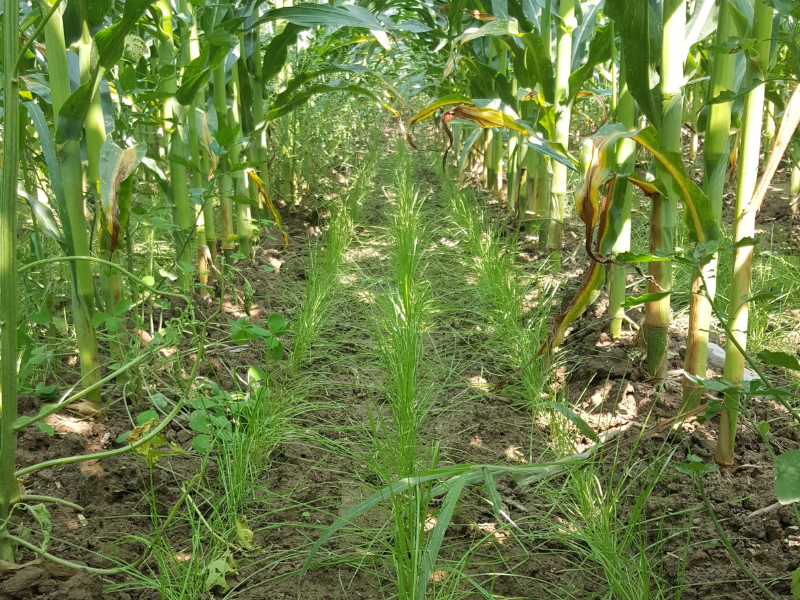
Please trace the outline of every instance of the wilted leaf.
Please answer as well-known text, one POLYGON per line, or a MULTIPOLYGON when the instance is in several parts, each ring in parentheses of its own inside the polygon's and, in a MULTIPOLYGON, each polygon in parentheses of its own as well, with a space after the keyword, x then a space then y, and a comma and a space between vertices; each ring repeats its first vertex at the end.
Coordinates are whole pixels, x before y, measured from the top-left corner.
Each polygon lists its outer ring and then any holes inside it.
MULTIPOLYGON (((122 182, 129 178, 146 154, 146 144, 140 143, 125 149, 120 148, 114 141, 107 140, 100 149, 100 179, 101 205, 103 217, 103 227, 110 237, 110 252, 113 253, 119 241, 119 235, 122 224, 122 213, 118 195, 122 182)), ((124 218, 128 218, 126 213, 124 218)))
POLYGON ((283 228, 282 219, 280 214, 275 207, 270 198, 266 185, 254 171, 250 170, 247 172, 258 188, 260 194, 264 201, 267 205, 272 215, 276 225, 282 233, 286 247, 288 247, 289 241, 289 236, 283 228))
POLYGON ((248 528, 247 521, 244 515, 240 515, 236 521, 236 534, 239 544, 246 550, 254 550, 253 542, 254 532, 248 528))

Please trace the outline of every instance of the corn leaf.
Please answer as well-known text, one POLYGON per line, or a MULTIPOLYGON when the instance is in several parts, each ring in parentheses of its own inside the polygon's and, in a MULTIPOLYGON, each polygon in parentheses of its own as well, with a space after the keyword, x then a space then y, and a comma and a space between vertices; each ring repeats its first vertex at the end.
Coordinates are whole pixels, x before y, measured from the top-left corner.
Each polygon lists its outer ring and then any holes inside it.
POLYGON ((569 94, 565 104, 570 105, 576 98, 586 82, 592 77, 596 65, 607 61, 611 59, 611 48, 613 44, 613 30, 610 25, 606 25, 596 30, 589 43, 589 48, 587 60, 576 70, 569 77, 569 94))
POLYGON ((793 450, 780 454, 774 458, 774 465, 776 472, 775 492, 779 502, 784 505, 794 503, 800 501, 800 450, 793 450))
POLYGON ((428 541, 422 560, 422 567, 417 588, 417 598, 425 598, 428 581, 436 561, 446 532, 467 479, 467 472, 453 479, 452 485, 445 498, 435 526, 428 541))
POLYGON ((688 176, 684 168, 680 154, 669 152, 665 149, 655 128, 651 125, 644 129, 637 132, 633 132, 632 139, 647 149, 663 166, 673 179, 677 191, 690 211, 698 237, 700 243, 719 239, 719 227, 714 216, 709 198, 688 176))
POLYGON ((290 22, 281 33, 273 38, 267 46, 262 69, 262 84, 267 84, 278 74, 286 63, 288 48, 296 43, 299 33, 306 28, 290 22))
POLYGON ((280 214, 275 207, 267 190, 267 186, 253 170, 249 170, 246 172, 256 185, 262 198, 263 198, 273 217, 275 223, 281 232, 283 236, 285 247, 288 247, 289 243, 289 237, 287 233, 283 228, 282 219, 280 214))
POLYGON ((656 127, 660 126, 662 113, 660 83, 656 68, 658 62, 651 49, 650 30, 650 3, 640 0, 606 0, 604 13, 615 22, 621 39, 625 60, 626 79, 631 93, 650 123, 656 127))
POLYGON ((109 140, 103 143, 100 153, 100 196, 101 202, 103 231, 110 236, 110 252, 113 253, 118 243, 120 231, 126 220, 129 207, 129 197, 126 190, 125 196, 126 202, 121 205, 120 188, 124 181, 128 179, 144 158, 146 151, 146 144, 140 143, 125 149, 120 148, 115 142, 109 140))
POLYGON ((455 39, 455 42, 461 45, 469 41, 486 36, 492 36, 494 37, 508 35, 519 35, 518 22, 498 19, 489 22, 481 27, 470 28, 455 39))
POLYGON ((568 326, 581 316, 585 311, 596 299, 605 281, 605 270, 601 264, 592 260, 581 287, 572 299, 566 312, 555 317, 553 328, 548 340, 539 351, 539 354, 549 354, 558 347, 563 340, 568 326))
POLYGON ((416 124, 427 119, 433 115, 436 110, 445 106, 456 105, 474 105, 474 102, 470 99, 460 95, 456 94, 445 96, 436 100, 413 116, 407 126, 409 131, 416 124))

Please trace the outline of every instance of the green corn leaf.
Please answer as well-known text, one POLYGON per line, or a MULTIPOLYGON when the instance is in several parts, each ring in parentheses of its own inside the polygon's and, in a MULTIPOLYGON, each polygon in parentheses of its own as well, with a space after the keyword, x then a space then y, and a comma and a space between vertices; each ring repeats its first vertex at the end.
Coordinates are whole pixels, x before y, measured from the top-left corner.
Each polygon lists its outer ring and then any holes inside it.
POLYGON ((527 33, 519 36, 525 47, 529 52, 528 72, 531 79, 528 83, 530 88, 537 83, 541 86, 542 92, 546 102, 552 105, 555 103, 555 70, 550 55, 550 49, 545 47, 545 43, 542 37, 535 33, 527 33))
POLYGON ((582 315, 585 311, 596 299, 605 281, 605 270, 600 263, 592 261, 581 287, 572 299, 565 313, 559 315, 555 318, 553 327, 548 340, 539 351, 539 355, 553 351, 563 340, 568 326, 582 315))
POLYGON ((608 17, 615 21, 621 40, 625 58, 626 78, 631 93, 638 105, 647 117, 648 122, 660 127, 662 112, 661 98, 657 70, 658 59, 656 54, 651 47, 650 30, 650 22, 651 10, 649 2, 638 0, 606 0, 604 11, 608 17))
POLYGON ((384 26, 368 11, 356 6, 334 6, 323 4, 302 3, 292 7, 278 8, 269 11, 256 23, 260 23, 282 19, 292 24, 303 27, 327 26, 340 27, 356 27, 363 28, 373 31, 385 31, 384 26))
POLYGON ((279 74, 286 62, 288 50, 288 48, 296 43, 299 33, 306 28, 290 22, 279 35, 275 36, 267 46, 262 69, 262 84, 268 84, 275 76, 279 74))
POLYGON ((491 21, 480 27, 469 28, 454 40, 455 43, 462 45, 467 42, 473 40, 486 36, 491 36, 495 37, 507 35, 519 35, 518 22, 499 19, 491 21))
POLYGON ((436 561, 445 535, 467 479, 467 472, 455 478, 443 502, 437 521, 428 541, 422 560, 422 566, 417 588, 417 598, 425 598, 428 581, 436 561))
POLYGON ((597 65, 610 60, 611 56, 612 39, 613 31, 611 25, 606 25, 596 30, 589 43, 589 49, 587 59, 581 66, 570 75, 569 80, 569 94, 565 104, 570 105, 574 101, 578 94, 583 88, 584 84, 591 78, 595 68, 597 65))
MULTIPOLYGON (((54 206, 62 221, 66 218, 65 202, 59 163, 54 148, 52 135, 48 126, 47 122, 41 109, 34 101, 22 103, 32 120, 35 128, 42 148, 42 152, 50 175, 50 180, 55 199, 54 206)), ((69 231, 69 227, 65 224, 66 231, 69 231)))
POLYGON ((469 153, 473 146, 483 133, 482 128, 475 128, 466 139, 463 144, 463 149, 462 147, 458 163, 458 173, 461 174, 465 168, 469 157, 469 153))

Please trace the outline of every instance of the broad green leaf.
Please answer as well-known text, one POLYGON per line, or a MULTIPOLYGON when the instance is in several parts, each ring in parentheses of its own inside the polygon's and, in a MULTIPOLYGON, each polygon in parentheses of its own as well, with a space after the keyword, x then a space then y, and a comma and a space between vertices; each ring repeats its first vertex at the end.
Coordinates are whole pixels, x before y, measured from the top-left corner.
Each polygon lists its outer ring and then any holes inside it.
POLYGON ((306 28, 293 23, 289 23, 280 34, 274 37, 267 46, 262 69, 262 84, 268 84, 275 76, 279 74, 286 62, 287 56, 288 48, 296 43, 299 33, 306 28))
POLYGON ((687 475, 694 475, 698 473, 716 472, 720 469, 715 463, 703 463, 701 457, 690 453, 685 461, 676 465, 676 470, 687 475))
POLYGON ((606 25, 596 30, 589 43, 589 49, 586 61, 576 70, 569 77, 569 93, 565 104, 570 105, 572 104, 587 81, 592 77, 594 70, 597 65, 610 60, 612 43, 613 29, 611 25, 606 25))
POLYGON ((651 8, 649 3, 641 0, 606 0, 604 11, 606 15, 615 21, 617 31, 620 37, 625 58, 626 78, 631 93, 639 107, 647 117, 648 122, 656 127, 660 126, 662 113, 661 98, 657 68, 658 60, 651 48, 650 29, 651 8))
POLYGON ((508 35, 519 35, 518 22, 498 19, 491 21, 480 27, 474 27, 466 30, 453 41, 456 43, 462 45, 466 42, 486 36, 492 36, 494 37, 508 35))
POLYGON ((50 206, 41 202, 36 194, 36 196, 29 194, 20 188, 17 195, 25 199, 35 217, 38 226, 42 232, 55 241, 65 250, 67 249, 65 238, 50 206))
POLYGON ((767 350, 763 350, 757 354, 759 359, 768 364, 785 368, 796 371, 800 371, 800 362, 796 356, 782 352, 776 352, 767 350))
POLYGON ((635 297, 627 297, 621 306, 624 308, 628 308, 642 305, 650 302, 654 302, 670 296, 671 292, 655 292, 651 293, 646 293, 641 296, 635 297))
POLYGON ((268 11, 258 22, 264 22, 282 19, 298 26, 305 27, 325 26, 342 27, 346 26, 364 28, 370 30, 384 30, 383 26, 372 14, 365 10, 348 10, 352 7, 319 4, 302 3, 292 7, 279 8, 268 11))
POLYGON ((210 591, 217 588, 224 593, 228 591, 229 587, 225 576, 234 572, 226 558, 221 558, 211 561, 208 565, 207 569, 208 571, 205 583, 206 591, 210 591))
POLYGON ((790 504, 800 502, 800 450, 793 450, 782 453, 774 458, 774 466, 777 472, 775 485, 775 489, 778 500, 781 504, 790 504))
POLYGON ((101 220, 103 229, 110 237, 110 251, 112 255, 118 243, 120 230, 127 218, 127 211, 123 211, 118 196, 121 185, 133 172, 140 163, 146 152, 146 144, 140 143, 123 150, 114 141, 108 140, 102 146, 100 152, 100 189, 102 216, 101 220))
POLYGON ((565 417, 587 438, 594 442, 598 442, 599 439, 595 431, 578 415, 572 411, 569 407, 564 404, 559 402, 547 401, 548 406, 565 417))
POLYGON ((123 324, 123 320, 118 317, 110 317, 105 321, 105 325, 108 331, 113 333, 117 331, 121 328, 123 324))
POLYGON ((269 331, 272 335, 279 336, 284 334, 288 329, 288 324, 286 320, 282 315, 278 314, 272 314, 268 319, 267 323, 269 331))
POLYGON ((429 579, 434 567, 445 535, 469 474, 465 473, 455 478, 443 502, 442 507, 437 517, 436 524, 428 540, 422 559, 422 565, 417 587, 417 598, 426 598, 426 590, 429 579))
POLYGON ((796 568, 791 574, 791 589, 792 597, 796 600, 800 600, 800 568, 796 568))
POLYGON ((719 239, 719 227, 714 216, 709 198, 688 176, 683 165, 680 153, 668 152, 664 147, 656 130, 652 125, 637 132, 632 132, 630 137, 643 146, 661 163, 672 178, 679 194, 691 213, 700 243, 719 239))

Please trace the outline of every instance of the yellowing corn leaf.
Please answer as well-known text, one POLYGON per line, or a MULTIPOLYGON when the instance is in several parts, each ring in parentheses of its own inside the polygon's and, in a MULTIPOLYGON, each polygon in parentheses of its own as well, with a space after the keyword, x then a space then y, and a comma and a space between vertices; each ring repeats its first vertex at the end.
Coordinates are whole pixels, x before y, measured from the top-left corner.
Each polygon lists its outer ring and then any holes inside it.
POLYGON ((283 227, 281 215, 277 210, 272 202, 266 187, 266 185, 254 171, 248 170, 247 172, 249 176, 258 188, 260 194, 267 205, 275 221, 276 225, 282 233, 286 247, 288 247, 289 241, 288 235, 283 227))
POLYGON ((408 123, 408 130, 410 131, 416 123, 423 121, 432 116, 436 110, 442 107, 452 105, 459 104, 474 105, 474 102, 470 99, 460 95, 455 94, 442 97, 436 100, 425 108, 420 111, 415 115, 411 119, 408 123))
POLYGON ((143 159, 146 152, 146 146, 143 142, 122 150, 114 141, 107 140, 103 145, 100 152, 100 194, 103 219, 103 227, 110 237, 110 252, 113 253, 118 243, 121 225, 127 221, 130 197, 125 193, 126 202, 121 203, 120 188, 123 182, 127 180, 143 159))

